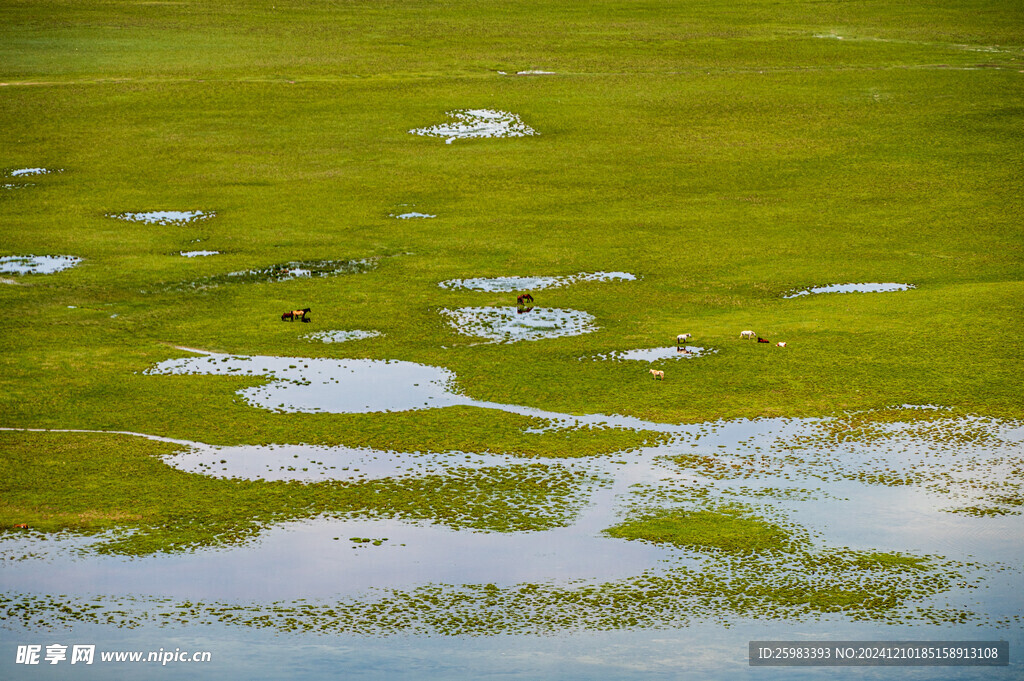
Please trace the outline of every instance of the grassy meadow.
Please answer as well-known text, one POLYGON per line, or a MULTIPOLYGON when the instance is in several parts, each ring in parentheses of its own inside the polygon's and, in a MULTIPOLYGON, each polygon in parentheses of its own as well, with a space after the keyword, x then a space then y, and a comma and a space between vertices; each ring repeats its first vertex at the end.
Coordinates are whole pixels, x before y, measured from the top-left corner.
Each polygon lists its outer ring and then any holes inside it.
MULTIPOLYGON (((659 435, 611 428, 535 431, 530 417, 471 407, 378 414, 280 414, 253 408, 235 394, 260 378, 144 375, 155 363, 188 354, 175 346, 249 355, 403 360, 451 369, 461 392, 475 399, 573 414, 620 414, 665 423, 830 415, 913 403, 1013 421, 1024 417, 1021 366, 1024 349, 1024 7, 1006 0, 776 3, 754 0, 552 2, 548 0, 429 2, 233 0, 171 2, 7 0, 0 7, 0 182, 21 185, 0 188, 0 255, 75 255, 83 263, 58 274, 0 274, 0 427, 131 431, 220 445, 302 443, 413 451, 499 452, 531 457, 604 455, 652 443, 659 435), (576 274, 628 271, 636 281, 591 282, 533 292, 538 306, 582 310, 596 317, 595 333, 530 342, 486 344, 447 325, 442 309, 513 305, 515 294, 440 289, 439 282, 455 278, 576 274), (453 141, 410 134, 462 109, 492 109, 516 113, 537 136, 453 141), (369 260, 368 271, 278 282, 228 281, 224 274, 301 260, 369 260), (654 362, 666 379, 656 383, 643 362, 591 361, 596 354, 672 345, 683 332, 714 353, 692 360, 654 362), (823 284, 912 283, 909 292, 782 297, 789 292, 823 284), (114 219, 114 214, 166 210, 215 212, 215 217, 187 224, 157 225, 114 219), (303 338, 316 330, 378 330, 382 336, 330 345, 303 338), (307 307, 312 323, 281 323, 281 312, 307 307), (61 171, 15 179, 10 172, 38 166, 61 171), (219 250, 213 257, 184 258, 180 251, 219 250), (430 219, 395 219, 407 210, 437 215, 430 219), (739 340, 751 328, 771 345, 739 340)), ((154 457, 170 447, 126 437, 2 432, 0 446, 0 525, 28 522, 45 531, 149 528, 110 551, 147 553, 242 539, 281 519, 380 511, 500 532, 555 526, 568 514, 581 482, 564 471, 529 468, 358 486, 214 481, 168 469, 154 457)))

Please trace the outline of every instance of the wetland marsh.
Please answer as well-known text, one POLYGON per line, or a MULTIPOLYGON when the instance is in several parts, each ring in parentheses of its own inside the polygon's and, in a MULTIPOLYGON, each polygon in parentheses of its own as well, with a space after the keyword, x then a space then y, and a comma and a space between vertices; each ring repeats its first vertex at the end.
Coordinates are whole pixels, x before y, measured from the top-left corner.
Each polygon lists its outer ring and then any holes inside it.
MULTIPOLYGON (((28 0, 0 7, 0 140, 6 184, 0 206, 0 392, 0 677, 109 679, 114 665, 19 664, 19 645, 96 643, 98 650, 209 649, 212 664, 138 667, 138 678, 280 678, 823 679, 829 670, 748 668, 748 640, 1010 640, 1009 668, 905 668, 909 678, 1016 679, 1024 636, 1024 414, 1019 378, 1024 336, 1019 130, 1024 122, 1024 37, 1018 6, 997 0, 975 6, 727 3, 640 5, 535 2, 275 3, 110 4, 28 0), (309 324, 282 323, 282 312, 308 308, 309 324), (747 328, 771 345, 739 340, 747 328)), ((850 679, 882 677, 864 668, 844 670, 850 679)))

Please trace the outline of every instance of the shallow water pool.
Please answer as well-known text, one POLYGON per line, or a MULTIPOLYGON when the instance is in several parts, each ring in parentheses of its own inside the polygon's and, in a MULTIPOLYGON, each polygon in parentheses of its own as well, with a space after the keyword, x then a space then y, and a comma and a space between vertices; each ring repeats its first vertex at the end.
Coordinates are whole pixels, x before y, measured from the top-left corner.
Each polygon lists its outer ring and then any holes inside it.
POLYGON ((83 259, 79 257, 62 255, 58 256, 30 256, 8 256, 0 257, 0 273, 19 274, 51 274, 72 268, 79 264, 83 259))
POLYGON ((859 293, 903 291, 916 288, 914 285, 894 283, 862 283, 858 284, 839 284, 817 287, 799 291, 782 296, 785 298, 792 298, 815 294, 834 293, 859 293))
POLYGON ((495 342, 509 343, 523 341, 532 341, 591 333, 598 330, 593 316, 588 313, 576 310, 557 308, 534 308, 527 310, 520 310, 514 307, 467 307, 454 309, 442 309, 441 313, 447 317, 449 325, 462 334, 485 338, 495 342))
POLYGON ((485 277, 447 280, 439 283, 439 287, 450 290, 463 289, 491 292, 512 291, 527 291, 561 287, 581 282, 632 281, 636 280, 635 275, 623 272, 582 272, 574 275, 558 276, 531 276, 485 277))
POLYGON ((107 215, 109 217, 126 221, 162 225, 183 225, 211 218, 217 215, 212 211, 196 211, 160 211, 138 212, 129 212, 107 215))
POLYGON ((535 130, 524 123, 518 115, 503 111, 484 109, 453 110, 446 114, 453 122, 409 130, 410 134, 444 138, 447 145, 458 139, 481 138, 501 138, 529 136, 538 134, 535 130))

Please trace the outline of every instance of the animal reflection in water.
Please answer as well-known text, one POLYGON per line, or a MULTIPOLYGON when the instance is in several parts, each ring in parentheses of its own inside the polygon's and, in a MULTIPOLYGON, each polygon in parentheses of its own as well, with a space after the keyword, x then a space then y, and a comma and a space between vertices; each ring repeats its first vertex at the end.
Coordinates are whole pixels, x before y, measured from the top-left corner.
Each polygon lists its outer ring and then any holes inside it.
POLYGON ((520 314, 527 313, 533 310, 534 309, 531 305, 531 307, 518 307, 517 310, 517 314, 520 314))
POLYGON ((295 319, 299 319, 303 322, 308 322, 312 321, 306 316, 310 312, 310 308, 305 308, 303 309, 290 311, 283 313, 281 317, 282 321, 294 321, 295 319))

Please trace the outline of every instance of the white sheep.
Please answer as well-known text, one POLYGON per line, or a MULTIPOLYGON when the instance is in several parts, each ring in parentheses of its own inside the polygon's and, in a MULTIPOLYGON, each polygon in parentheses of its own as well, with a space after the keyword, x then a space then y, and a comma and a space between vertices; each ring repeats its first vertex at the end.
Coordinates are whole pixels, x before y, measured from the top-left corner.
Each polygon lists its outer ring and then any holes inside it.
POLYGON ((693 336, 691 335, 693 334, 687 333, 677 335, 677 346, 682 344, 693 336))

